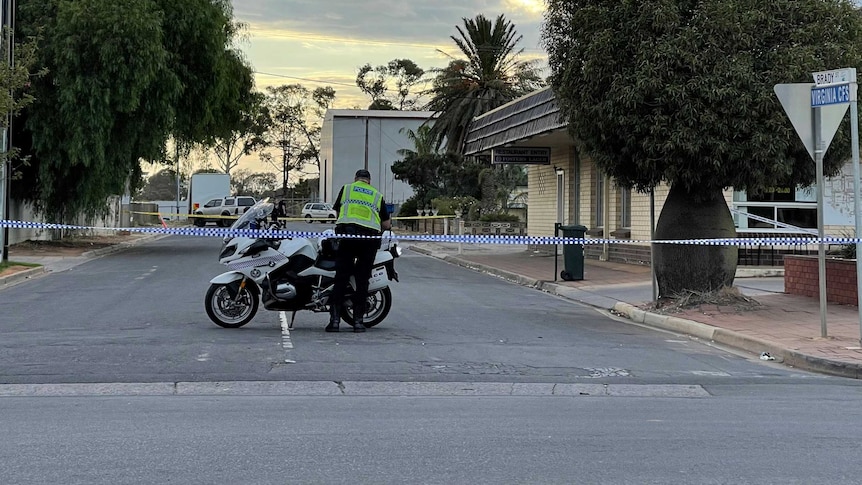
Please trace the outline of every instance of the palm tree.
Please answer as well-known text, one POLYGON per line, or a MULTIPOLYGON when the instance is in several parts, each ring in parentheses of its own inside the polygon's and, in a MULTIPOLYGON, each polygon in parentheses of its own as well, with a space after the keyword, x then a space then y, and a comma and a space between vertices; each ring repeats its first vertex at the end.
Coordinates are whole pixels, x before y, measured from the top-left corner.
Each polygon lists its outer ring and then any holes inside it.
POLYGON ((544 82, 538 74, 534 61, 520 60, 524 49, 516 47, 523 37, 515 32, 515 26, 501 14, 493 22, 480 14, 474 19, 463 18, 464 28, 456 27, 459 36, 450 36, 467 60, 453 58, 447 67, 438 70, 432 88, 426 93, 433 97, 424 109, 435 111, 436 117, 430 132, 437 147, 441 146, 445 138, 447 151, 461 152, 467 128, 473 118, 543 86, 544 82))
POLYGON ((402 156, 426 156, 436 154, 437 151, 434 145, 434 141, 431 135, 431 126, 422 124, 416 131, 405 127, 400 129, 399 133, 404 134, 414 146, 415 150, 404 148, 397 150, 397 153, 402 156))

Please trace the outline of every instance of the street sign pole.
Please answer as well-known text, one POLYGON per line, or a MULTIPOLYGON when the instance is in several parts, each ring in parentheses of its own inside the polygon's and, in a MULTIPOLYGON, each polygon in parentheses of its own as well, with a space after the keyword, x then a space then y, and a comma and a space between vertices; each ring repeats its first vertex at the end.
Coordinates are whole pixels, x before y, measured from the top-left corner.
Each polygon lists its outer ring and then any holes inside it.
MULTIPOLYGON (((826 289, 824 208, 824 175, 823 160, 832 140, 844 117, 848 107, 851 107, 851 129, 855 185, 856 238, 862 236, 862 210, 860 210, 860 186, 859 167, 857 93, 857 73, 854 67, 812 73, 815 83, 778 84, 774 86, 774 91, 816 167, 818 244, 818 266, 819 296, 821 323, 821 337, 827 337, 827 312, 826 289)), ((857 281, 859 281, 857 299, 862 307, 862 266, 858 250, 862 248, 862 244, 857 243, 857 281)), ((862 313, 860 313, 860 344, 862 344, 862 313)))
MULTIPOLYGON (((4 156, 0 163, 0 219, 8 219, 10 213, 9 206, 10 198, 11 162, 5 159, 9 148, 7 144, 9 137, 9 123, 11 115, 6 118, 6 126, 0 129, 0 153, 4 156)), ((14 6, 13 0, 1 0, 0 5, 0 29, 2 29, 2 41, 5 45, 2 50, 6 55, 0 62, 7 62, 12 65, 11 51, 12 45, 12 10, 14 6)), ((0 263, 8 262, 9 234, 9 228, 0 228, 0 263)))
MULTIPOLYGON (((862 257, 862 243, 859 242, 862 235, 862 201, 860 201, 860 164, 858 124, 858 118, 857 85, 853 84, 850 88, 854 91, 851 95, 853 100, 850 104, 851 128, 852 159, 854 183, 854 202, 855 224, 856 252, 857 294, 857 308, 862 308, 862 257)), ((862 312, 857 312, 859 317, 860 329, 860 345, 862 345, 862 312)))
POLYGON ((824 186, 823 163, 824 152, 822 144, 821 127, 821 116, 820 109, 816 108, 812 108, 813 124, 814 147, 816 171, 817 197, 817 214, 818 236, 819 240, 818 247, 818 271, 819 293, 819 303, 821 326, 821 337, 827 337, 827 311, 826 288, 825 253, 825 245, 823 240, 825 236, 824 225, 824 202, 823 190, 824 186))

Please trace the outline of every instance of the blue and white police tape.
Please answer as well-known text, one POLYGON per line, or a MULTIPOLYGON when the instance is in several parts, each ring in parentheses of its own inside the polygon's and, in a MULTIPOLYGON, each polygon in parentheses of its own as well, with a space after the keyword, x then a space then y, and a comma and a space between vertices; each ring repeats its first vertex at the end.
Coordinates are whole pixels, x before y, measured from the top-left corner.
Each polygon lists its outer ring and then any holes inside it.
MULTIPOLYGON (((533 245, 575 244, 584 245, 621 244, 671 244, 694 245, 766 245, 789 246, 819 244, 820 238, 810 236, 788 237, 727 238, 707 239, 656 240, 613 239, 507 235, 447 235, 393 234, 394 239, 408 241, 480 244, 533 245)), ((291 238, 315 238, 328 237, 351 238, 369 238, 373 236, 343 235, 334 235, 330 232, 244 229, 193 227, 138 227, 114 228, 6 220, 0 220, 0 226, 12 229, 31 229, 128 232, 135 233, 203 237, 238 237, 282 239, 291 238)), ((858 244, 862 239, 857 238, 828 236, 822 239, 824 244, 835 245, 858 244)))

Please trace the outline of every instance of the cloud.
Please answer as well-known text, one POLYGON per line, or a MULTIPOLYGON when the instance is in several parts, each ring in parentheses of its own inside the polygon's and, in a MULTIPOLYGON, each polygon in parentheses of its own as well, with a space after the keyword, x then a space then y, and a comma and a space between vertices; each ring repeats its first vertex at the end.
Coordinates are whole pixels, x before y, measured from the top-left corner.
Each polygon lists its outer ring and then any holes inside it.
POLYGON ((429 3, 411 0, 240 0, 233 0, 235 18, 247 25, 247 39, 239 46, 257 71, 256 80, 258 88, 298 82, 310 87, 330 84, 337 92, 335 108, 366 107, 370 101, 354 84, 358 68, 367 63, 376 67, 397 58, 413 59, 423 69, 445 66, 449 60, 442 52, 458 57, 458 50, 449 36, 457 34, 456 27, 464 24, 462 19, 482 14, 492 19, 502 13, 514 23, 519 34, 523 35, 524 59, 538 59, 540 65, 544 65, 547 57, 539 42, 544 0, 438 0, 429 3))
POLYGON ((354 42, 364 41, 406 46, 451 44, 449 36, 456 34, 455 26, 463 23, 462 18, 472 18, 480 13, 492 19, 502 12, 515 24, 518 32, 524 36, 524 47, 528 50, 538 50, 538 43, 543 0, 474 0, 467 2, 460 0, 436 0, 432 2, 381 0, 368 0, 361 2, 349 0, 235 0, 235 17, 248 23, 253 30, 261 34, 270 35, 279 31, 315 35, 328 39, 349 39, 354 42))

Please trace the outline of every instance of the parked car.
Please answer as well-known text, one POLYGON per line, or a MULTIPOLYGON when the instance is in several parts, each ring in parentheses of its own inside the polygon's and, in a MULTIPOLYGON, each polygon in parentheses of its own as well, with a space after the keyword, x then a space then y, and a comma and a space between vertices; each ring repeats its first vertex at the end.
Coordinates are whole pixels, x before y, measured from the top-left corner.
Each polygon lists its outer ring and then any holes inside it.
POLYGON ((303 208, 300 215, 305 218, 307 223, 311 223, 315 219, 319 219, 321 223, 328 222, 335 223, 337 218, 337 214, 330 204, 322 203, 307 203, 303 208))
POLYGON ((257 202, 255 198, 250 196, 231 196, 220 198, 212 199, 195 211, 195 215, 216 216, 226 216, 223 218, 195 218, 195 225, 199 226, 203 226, 209 221, 215 222, 217 226, 225 227, 229 226, 234 221, 228 217, 242 214, 257 202))

